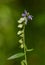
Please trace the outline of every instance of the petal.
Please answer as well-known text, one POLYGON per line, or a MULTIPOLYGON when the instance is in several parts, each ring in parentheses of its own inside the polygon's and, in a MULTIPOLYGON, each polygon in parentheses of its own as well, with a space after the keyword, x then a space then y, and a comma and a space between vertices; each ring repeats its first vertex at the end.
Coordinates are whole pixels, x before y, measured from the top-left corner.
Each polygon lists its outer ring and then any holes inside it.
POLYGON ((23 26, 23 24, 20 24, 19 23, 18 28, 22 28, 23 26))
POLYGON ((28 18, 28 20, 32 20, 32 15, 29 15, 28 18))
POLYGON ((25 9, 24 13, 27 15, 28 13, 25 9))
POLYGON ((25 17, 27 15, 23 13, 22 16, 25 17))
POLYGON ((21 40, 20 38, 19 43, 21 43, 22 45, 23 41, 22 38, 21 40))
POLYGON ((24 48, 24 46, 25 45, 21 44, 21 48, 24 48))
POLYGON ((23 31, 18 31, 17 35, 18 34, 19 36, 22 32, 23 31))
POLYGON ((20 37, 23 37, 24 35, 25 34, 21 34, 20 37))
POLYGON ((20 18, 20 21, 24 21, 24 18, 20 18))
POLYGON ((20 18, 20 20, 18 20, 18 23, 22 23, 24 20, 24 18, 20 18))
POLYGON ((18 23, 22 23, 22 21, 18 20, 18 23))

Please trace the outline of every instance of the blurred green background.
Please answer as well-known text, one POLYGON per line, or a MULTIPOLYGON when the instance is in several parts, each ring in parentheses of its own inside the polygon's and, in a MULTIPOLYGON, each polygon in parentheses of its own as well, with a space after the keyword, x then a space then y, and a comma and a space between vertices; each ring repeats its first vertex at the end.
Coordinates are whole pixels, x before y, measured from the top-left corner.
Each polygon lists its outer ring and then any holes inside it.
POLYGON ((26 27, 25 34, 26 40, 26 44, 28 48, 34 48, 34 51, 30 52, 27 52, 27 55, 28 65, 45 65, 45 0, 0 0, 0 65, 20 65, 20 61, 24 58, 21 59, 20 57, 20 60, 18 59, 8 61, 10 60, 7 60, 7 58, 16 53, 23 51, 23 50, 19 48, 20 43, 19 45, 18 40, 19 38, 17 36, 17 34, 16 34, 18 30, 17 27, 17 22, 18 20, 21 16, 22 12, 26 9, 34 16, 32 21, 29 21, 27 26, 26 27))

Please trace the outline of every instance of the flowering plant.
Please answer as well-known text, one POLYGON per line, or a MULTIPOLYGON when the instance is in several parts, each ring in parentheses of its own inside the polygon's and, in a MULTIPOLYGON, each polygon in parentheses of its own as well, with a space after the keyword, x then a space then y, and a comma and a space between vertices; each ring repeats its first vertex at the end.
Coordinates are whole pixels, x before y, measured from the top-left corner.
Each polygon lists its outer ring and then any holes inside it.
POLYGON ((28 49, 25 43, 25 25, 27 25, 28 21, 28 20, 32 20, 32 18, 33 16, 29 14, 30 13, 25 10, 23 14, 22 13, 22 17, 18 20, 18 25, 19 23, 18 28, 20 29, 17 34, 17 35, 21 37, 21 38, 18 42, 20 43, 20 47, 25 50, 23 51, 25 52, 22 52, 15 54, 12 56, 8 58, 8 60, 12 59, 19 58, 23 56, 25 57, 25 59, 21 61, 21 65, 29 65, 27 63, 27 59, 26 52, 28 51, 32 51, 34 49, 28 49))

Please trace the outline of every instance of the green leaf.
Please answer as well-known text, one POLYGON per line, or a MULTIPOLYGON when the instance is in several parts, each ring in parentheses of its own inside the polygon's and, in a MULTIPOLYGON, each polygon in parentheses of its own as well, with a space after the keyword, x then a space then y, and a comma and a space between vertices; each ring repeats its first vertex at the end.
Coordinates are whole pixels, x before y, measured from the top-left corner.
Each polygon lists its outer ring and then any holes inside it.
POLYGON ((26 51, 33 51, 35 49, 29 49, 26 51))
POLYGON ((15 54, 8 58, 8 60, 15 59, 15 58, 19 58, 25 55, 25 53, 21 53, 23 52, 15 54))

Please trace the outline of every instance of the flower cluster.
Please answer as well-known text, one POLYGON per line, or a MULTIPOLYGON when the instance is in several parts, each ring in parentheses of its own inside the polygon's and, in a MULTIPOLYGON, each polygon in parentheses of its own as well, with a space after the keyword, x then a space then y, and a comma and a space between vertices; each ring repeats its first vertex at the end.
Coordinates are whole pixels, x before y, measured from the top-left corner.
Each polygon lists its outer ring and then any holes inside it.
POLYGON ((26 20, 24 18, 20 18, 20 20, 18 20, 19 25, 18 26, 19 30, 20 29, 17 34, 18 35, 22 38, 19 40, 19 43, 22 45, 19 47, 23 48, 24 47, 23 42, 24 32, 23 25, 24 27, 23 22, 26 20), (22 30, 21 31, 21 29, 22 29, 22 30))
POLYGON ((23 14, 22 12, 22 17, 25 17, 25 24, 27 24, 28 20, 32 20, 32 18, 33 16, 29 14, 30 13, 25 10, 23 14))
POLYGON ((23 42, 24 40, 24 26, 27 24, 28 20, 32 20, 32 18, 33 16, 29 14, 30 13, 25 10, 23 14, 22 13, 22 17, 18 20, 18 25, 19 23, 18 28, 20 29, 17 34, 18 35, 22 38, 19 40, 19 43, 21 44, 21 48, 24 48, 23 42))

